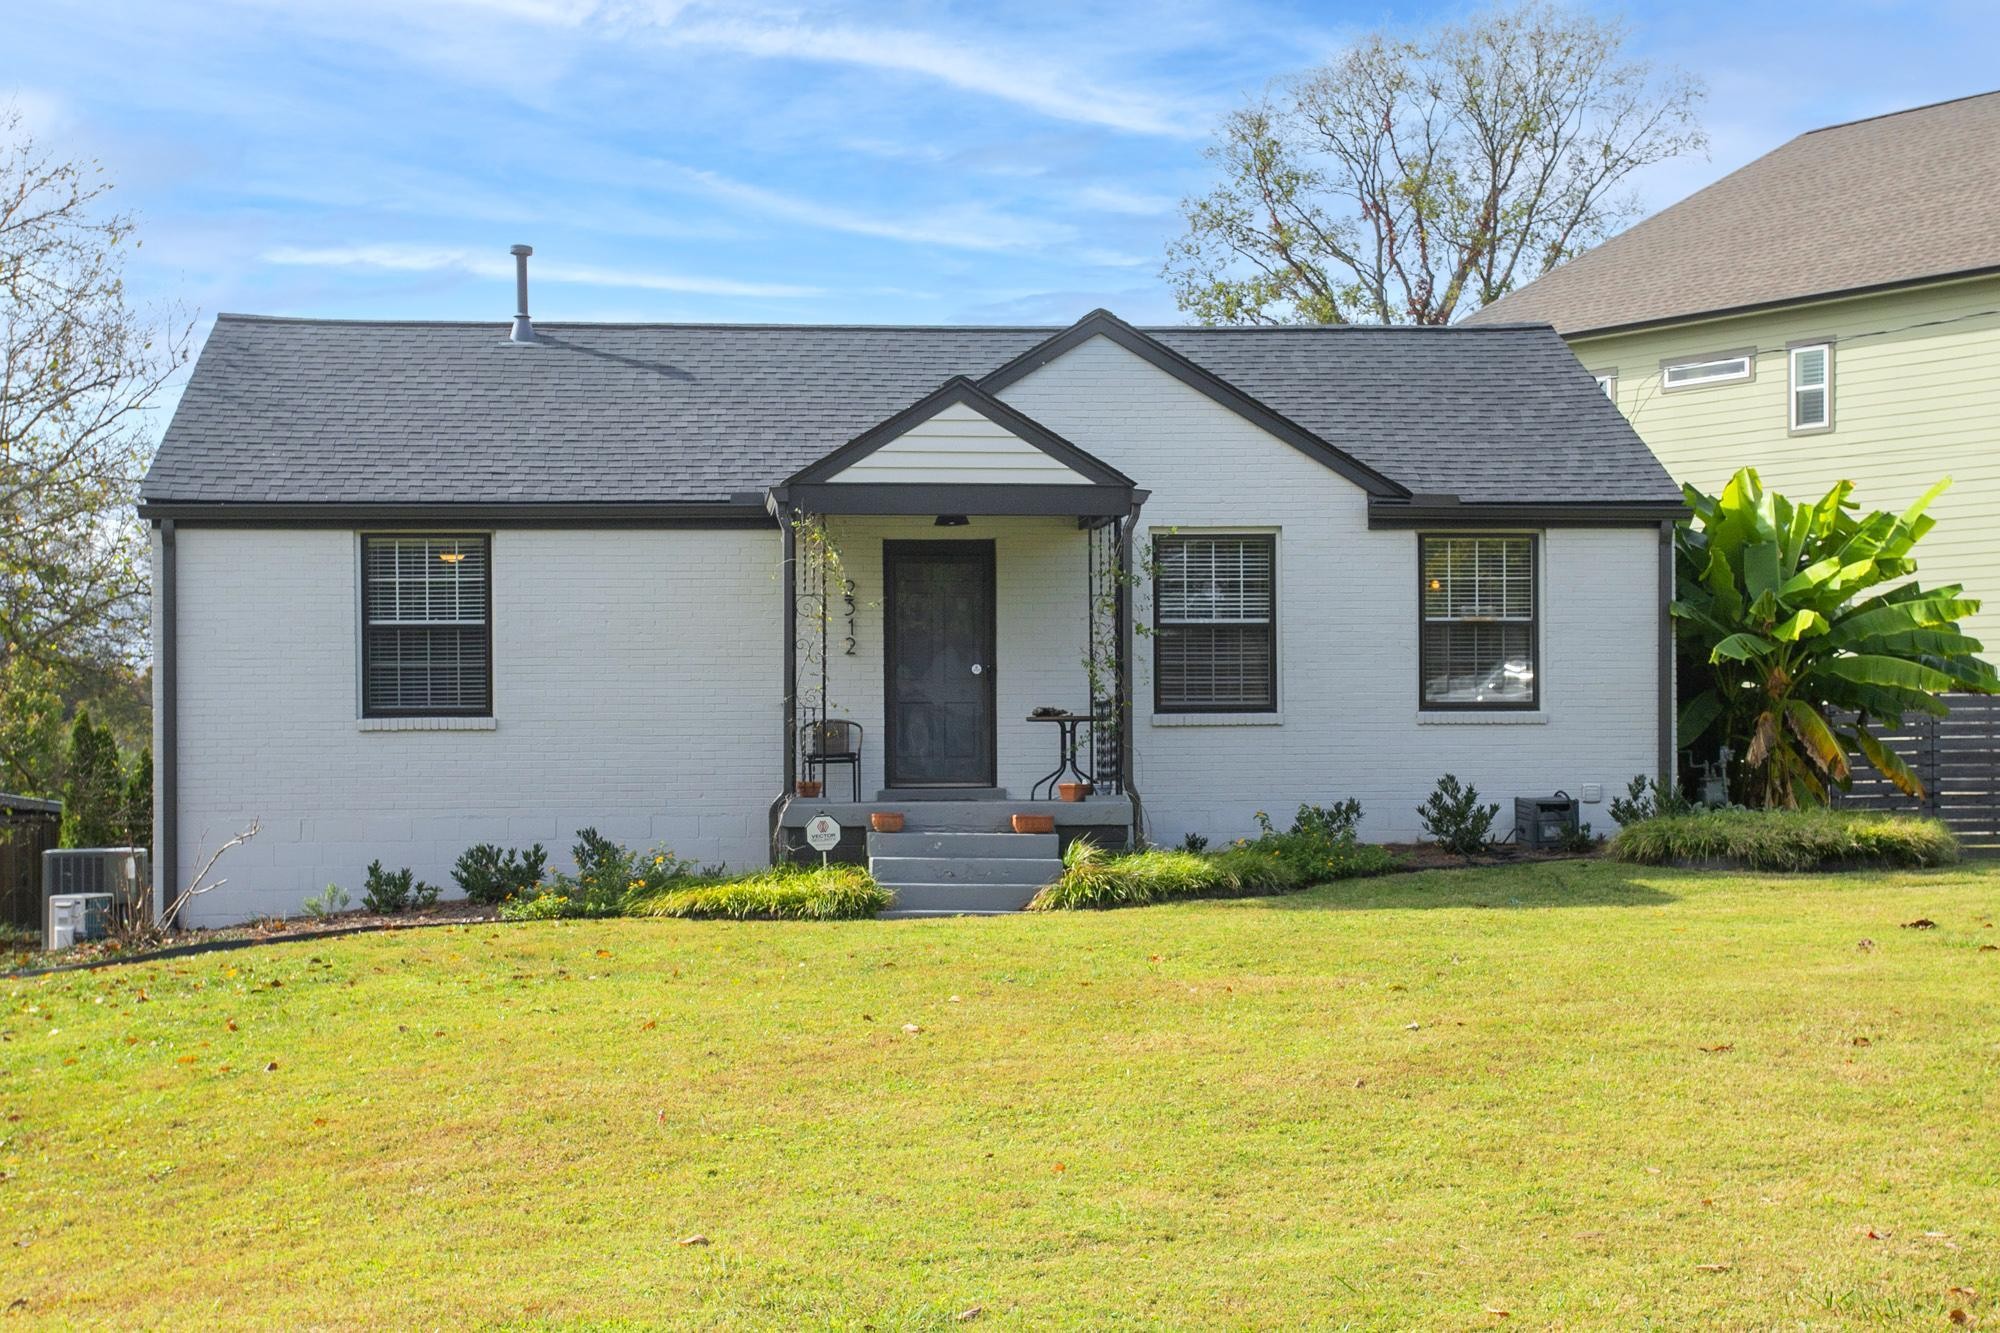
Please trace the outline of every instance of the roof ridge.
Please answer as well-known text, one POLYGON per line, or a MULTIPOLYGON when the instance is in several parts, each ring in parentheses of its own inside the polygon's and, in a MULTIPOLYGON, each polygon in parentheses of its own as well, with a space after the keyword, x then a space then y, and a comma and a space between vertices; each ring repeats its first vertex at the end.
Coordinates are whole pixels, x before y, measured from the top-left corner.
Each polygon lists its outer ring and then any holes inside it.
MULTIPOLYGON (((811 332, 1004 333, 1058 333, 1070 325, 1002 324, 877 324, 849 322, 619 321, 542 319, 535 321, 541 329, 651 330, 656 329, 811 332)), ((1190 324, 1133 325, 1149 335, 1204 334, 1321 334, 1482 332, 1538 330, 1550 327, 1545 320, 1494 321, 1479 326, 1398 324, 1209 325, 1190 324)), ((223 311, 214 315, 217 322, 335 327, 477 329, 507 330, 506 319, 474 320, 292 316, 223 311)))
POLYGON ((1981 98, 2000 96, 2000 89, 1993 89, 1879 113, 1821 126, 1802 132, 1794 138, 1801 139, 1812 135, 1871 122, 1935 109, 1981 98))

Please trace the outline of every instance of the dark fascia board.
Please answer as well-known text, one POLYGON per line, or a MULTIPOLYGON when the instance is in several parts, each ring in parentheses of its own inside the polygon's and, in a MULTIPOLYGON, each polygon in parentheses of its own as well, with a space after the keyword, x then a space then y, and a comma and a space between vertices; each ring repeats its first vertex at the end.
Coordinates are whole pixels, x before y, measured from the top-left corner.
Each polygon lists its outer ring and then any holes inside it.
POLYGON ((765 527, 770 523, 759 499, 727 504, 591 502, 485 503, 315 503, 142 501, 137 516, 147 521, 175 520, 185 526, 284 527, 333 527, 441 525, 504 527, 589 527, 708 528, 765 527))
POLYGON ((964 405, 1008 430, 1098 485, 1131 487, 1133 480, 997 398, 966 377, 956 376, 936 390, 794 474, 786 484, 823 482, 952 405, 964 405))
POLYGON ((1446 501, 1435 497, 1424 497, 1425 503, 1371 501, 1367 511, 1370 529, 1527 527, 1532 528, 1653 526, 1686 518, 1691 512, 1682 501, 1497 503, 1446 501))
POLYGON ((1606 337, 1660 328, 1755 314, 1792 307, 1858 298, 1906 289, 1914 289, 2000 275, 2000 264, 1845 288, 1839 288, 1714 309, 1689 311, 1614 324, 1575 329, 1558 329, 1564 340, 1606 337))
POLYGON ((1107 311, 1101 308, 981 378, 980 387, 995 394, 1094 337, 1103 336, 1327 466, 1376 497, 1406 498, 1409 489, 1332 445, 1230 383, 1107 311))
POLYGON ((1036 484, 928 484, 803 482, 772 489, 771 504, 774 513, 788 508, 815 514, 878 515, 924 515, 953 514, 995 516, 1123 517, 1149 493, 1129 486, 1036 484))

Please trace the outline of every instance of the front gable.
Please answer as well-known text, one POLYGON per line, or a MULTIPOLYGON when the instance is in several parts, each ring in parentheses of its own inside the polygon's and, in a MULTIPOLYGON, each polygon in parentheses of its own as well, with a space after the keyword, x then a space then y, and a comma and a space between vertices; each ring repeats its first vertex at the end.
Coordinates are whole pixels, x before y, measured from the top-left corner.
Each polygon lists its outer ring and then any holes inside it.
POLYGON ((1248 393, 1101 308, 981 378, 979 388, 997 395, 1045 366, 1100 338, 1130 353, 1349 480, 1376 499, 1402 500, 1412 493, 1405 486, 1297 424, 1248 393))
POLYGON ((794 475, 789 482, 823 485, 980 485, 1131 486, 1131 479, 959 376, 922 399, 794 475))

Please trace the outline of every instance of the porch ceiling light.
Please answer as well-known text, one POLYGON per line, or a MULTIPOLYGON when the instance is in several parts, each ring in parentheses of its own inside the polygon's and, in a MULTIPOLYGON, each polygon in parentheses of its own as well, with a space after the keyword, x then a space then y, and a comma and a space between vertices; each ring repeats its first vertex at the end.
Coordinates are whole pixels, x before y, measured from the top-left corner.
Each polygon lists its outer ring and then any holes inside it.
POLYGON ((936 517, 933 526, 942 527, 962 527, 969 526, 969 519, 967 515, 961 514, 943 514, 936 517))

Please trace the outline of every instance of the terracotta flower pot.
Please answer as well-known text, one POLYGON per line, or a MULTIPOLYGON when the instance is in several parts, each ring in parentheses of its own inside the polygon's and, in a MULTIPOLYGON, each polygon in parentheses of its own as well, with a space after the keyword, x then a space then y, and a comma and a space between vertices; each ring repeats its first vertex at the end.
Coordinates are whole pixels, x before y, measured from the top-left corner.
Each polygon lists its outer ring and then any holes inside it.
POLYGON ((1094 784, 1086 782, 1065 782, 1057 784, 1057 792, 1059 799, 1065 802, 1081 802, 1094 791, 1094 784))
POLYGON ((795 783, 796 794, 803 798, 815 798, 821 794, 822 782, 815 780, 800 780, 795 783))
POLYGON ((1010 816, 1014 833, 1037 834, 1054 833, 1054 816, 1045 814, 1027 814, 1017 813, 1010 816))
POLYGON ((870 813, 870 825, 874 831, 882 833, 897 833, 903 830, 906 816, 901 812, 885 811, 878 811, 870 813))

